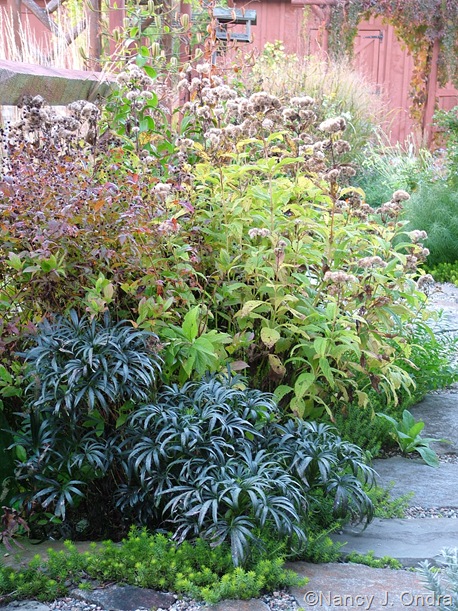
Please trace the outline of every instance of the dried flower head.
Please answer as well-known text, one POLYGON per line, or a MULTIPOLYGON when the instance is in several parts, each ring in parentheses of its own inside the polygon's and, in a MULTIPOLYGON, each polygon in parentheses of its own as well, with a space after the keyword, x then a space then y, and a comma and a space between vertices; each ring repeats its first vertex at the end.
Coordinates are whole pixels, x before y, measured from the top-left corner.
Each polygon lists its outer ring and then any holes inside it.
POLYGON ((430 254, 430 250, 427 248, 422 248, 419 254, 417 255, 419 260, 423 262, 425 261, 430 254))
POLYGON ((358 260, 357 263, 358 266, 366 269, 377 268, 383 268, 387 266, 386 262, 382 260, 379 256, 371 256, 369 257, 365 257, 358 260))
POLYGON ((419 278, 417 282, 417 286, 418 290, 428 293, 435 285, 435 283, 434 279, 431 274, 425 274, 419 278))
POLYGON ((378 212, 382 217, 393 218, 397 217, 402 211, 402 206, 397 202, 385 202, 378 210, 378 212))
POLYGON ((266 228, 253 228, 248 231, 249 239, 253 239, 257 237, 268 237, 270 234, 270 230, 266 228))
POLYGON ((198 64, 196 67, 196 72, 200 74, 209 74, 211 70, 211 67, 209 63, 204 63, 202 64, 198 64))
POLYGON ((300 116, 298 112, 298 111, 292 108, 288 107, 287 107, 282 110, 282 116, 284 121, 287 122, 299 120, 300 116))
POLYGON ((159 200, 163 201, 166 199, 170 192, 172 187, 170 184, 166 183, 158 183, 153 187, 152 191, 159 199, 159 200))
POLYGON ((301 96, 299 97, 294 97, 290 99, 290 104, 297 107, 301 108, 305 108, 311 106, 315 103, 315 100, 309 96, 301 96))
POLYGON ((399 202, 406 201, 410 199, 410 196, 406 191, 402 190, 398 190, 393 193, 392 197, 392 201, 395 202, 399 202))
POLYGON ((335 118, 331 118, 324 121, 318 126, 319 130, 330 134, 337 133, 346 129, 346 121, 344 117, 339 117, 335 118))
POLYGON ((266 130, 271 132, 274 127, 274 123, 271 119, 267 118, 262 121, 262 127, 266 130))
POLYGON ((341 174, 344 176, 348 177, 352 177, 356 175, 356 171, 352 166, 348 165, 341 165, 340 168, 341 174))
POLYGON ((333 168, 327 172, 326 177, 329 182, 333 182, 335 183, 339 177, 341 172, 340 171, 338 168, 333 168))
POLYGON ((343 271, 335 271, 333 272, 329 271, 325 273, 323 280, 326 282, 329 282, 333 284, 342 284, 353 283, 357 282, 357 278, 353 275, 347 273, 343 271))
POLYGON ((415 244, 421 241, 426 240, 428 236, 426 232, 426 231, 419 230, 415 230, 408 233, 409 237, 411 241, 415 244))
POLYGON ((334 153, 339 154, 341 154, 346 153, 351 151, 351 147, 349 143, 345 140, 339 139, 333 143, 333 147, 334 153))
POLYGON ((181 90, 189 90, 190 83, 189 82, 186 78, 182 78, 179 82, 178 85, 178 89, 181 90))
POLYGON ((416 271, 419 260, 415 255, 410 254, 406 256, 406 258, 405 269, 409 271, 416 271))

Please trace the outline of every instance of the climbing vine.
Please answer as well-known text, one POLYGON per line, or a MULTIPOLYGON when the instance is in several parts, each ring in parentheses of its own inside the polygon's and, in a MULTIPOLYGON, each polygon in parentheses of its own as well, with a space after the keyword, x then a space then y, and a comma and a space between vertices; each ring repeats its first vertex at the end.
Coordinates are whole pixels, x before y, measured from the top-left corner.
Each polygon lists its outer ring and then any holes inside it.
POLYGON ((414 68, 411 83, 411 95, 412 99, 411 116, 418 121, 422 120, 427 101, 428 81, 432 66, 434 44, 438 42, 438 80, 440 85, 445 85, 449 80, 458 86, 458 2, 454 0, 337 0, 330 17, 328 25, 330 50, 333 55, 340 55, 344 52, 351 54, 359 21, 372 15, 381 17, 388 23, 393 25, 397 36, 407 48, 414 60, 414 68))

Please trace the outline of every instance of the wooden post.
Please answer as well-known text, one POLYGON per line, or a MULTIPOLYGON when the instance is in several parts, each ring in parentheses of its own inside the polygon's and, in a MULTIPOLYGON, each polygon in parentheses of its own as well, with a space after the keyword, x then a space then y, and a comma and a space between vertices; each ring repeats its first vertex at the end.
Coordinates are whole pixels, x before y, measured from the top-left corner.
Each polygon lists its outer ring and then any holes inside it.
POLYGON ((98 71, 101 69, 100 62, 102 48, 101 41, 101 0, 87 0, 86 8, 87 20, 87 25, 89 32, 89 53, 88 68, 89 70, 98 71))
POLYGON ((191 3, 181 0, 180 5, 180 15, 188 15, 189 19, 189 26, 188 31, 183 34, 180 40, 180 64, 184 64, 190 60, 190 37, 189 33, 191 25, 191 3))
POLYGON ((125 4, 125 0, 109 0, 108 15, 109 35, 110 33, 109 46, 110 57, 115 61, 116 59, 116 54, 118 50, 118 46, 113 36, 114 31, 122 32, 124 26, 126 13, 125 4))
POLYGON ((21 26, 21 0, 7 0, 7 8, 11 18, 14 35, 14 39, 15 49, 9 49, 10 59, 18 59, 22 54, 21 26))
POLYGON ((440 40, 436 38, 433 44, 430 69, 428 80, 427 94, 422 123, 422 135, 428 145, 431 145, 433 133, 432 123, 436 102, 436 96, 438 73, 438 62, 440 46, 440 40))
POLYGON ((59 29, 58 27, 45 10, 38 6, 35 0, 21 0, 23 3, 46 28, 55 35, 59 35, 59 29))
POLYGON ((173 18, 172 14, 174 9, 176 5, 174 0, 164 0, 163 5, 162 12, 164 28, 167 28, 168 32, 163 33, 162 37, 162 41, 163 49, 165 53, 167 59, 169 62, 173 54, 173 40, 172 36, 173 18))

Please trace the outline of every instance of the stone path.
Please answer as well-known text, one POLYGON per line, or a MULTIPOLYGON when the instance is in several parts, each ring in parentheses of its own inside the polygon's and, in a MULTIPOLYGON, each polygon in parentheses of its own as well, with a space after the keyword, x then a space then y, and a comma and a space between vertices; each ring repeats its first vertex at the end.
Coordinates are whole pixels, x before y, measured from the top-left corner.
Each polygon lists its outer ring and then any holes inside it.
POLYGON ((377 569, 355 564, 337 564, 333 563, 316 565, 305 563, 294 563, 290 566, 299 573, 309 577, 309 583, 303 588, 293 588, 292 592, 303 611, 329 610, 336 611, 362 610, 369 611, 407 611, 414 609, 439 609, 434 604, 431 594, 423 587, 416 574, 405 570, 377 569))
MULTIPOLYGON (((420 459, 411 459, 400 457, 393 457, 382 460, 374 460, 373 465, 378 474, 378 483, 384 487, 391 487, 391 495, 395 498, 413 491, 413 496, 409 501, 409 506, 415 508, 415 518, 388 520, 375 519, 364 532, 359 529, 345 528, 343 533, 335 536, 335 540, 347 543, 343 551, 355 551, 365 553, 372 549, 377 557, 389 555, 398 559, 406 566, 417 566, 418 562, 428 559, 431 563, 443 547, 458 547, 458 462, 440 462, 438 469, 430 468, 420 459)), ((450 440, 450 444, 436 443, 431 445, 442 459, 450 459, 458 453, 458 395, 445 392, 426 397, 424 401, 411 410, 414 416, 425 421, 424 436, 437 437, 445 437, 450 440)))
MULTIPOLYGON (((376 557, 387 555, 399 559, 405 567, 416 567, 421 560, 428 559, 432 562, 443 547, 458 547, 458 421, 458 393, 457 388, 430 395, 411 410, 415 417, 426 421, 424 436, 448 438, 450 444, 439 443, 432 445, 442 459, 437 469, 429 467, 420 460, 397 457, 374 461, 379 484, 391 487, 392 497, 415 493, 409 502, 417 514, 426 516, 407 519, 374 520, 364 531, 349 527, 333 538, 346 543, 344 551, 349 552, 353 550, 362 553, 373 551, 376 557)), ((360 565, 331 563, 316 565, 299 562, 288 566, 310 580, 303 588, 293 588, 291 592, 299 607, 305 611, 325 610, 344 611, 356 609, 375 611, 418 609, 438 609, 431 593, 425 589, 416 573, 406 570, 375 569, 360 565)), ((442 293, 434 295, 432 301, 437 309, 444 308, 446 315, 438 325, 439 330, 458 332, 458 287, 446 285, 442 293)), ((213 607, 202 607, 208 611, 266 611, 272 608, 260 600, 245 601, 225 601, 213 607)), ((133 591, 126 597, 132 601, 121 603, 119 597, 103 602, 107 610, 126 611, 135 609, 133 591)), ((51 611, 48 606, 28 601, 7 606, 4 611, 51 611)), ((298 607, 287 603, 278 605, 278 610, 291 611, 298 607)), ((173 602, 163 597, 160 604, 167 610, 173 602)), ((86 600, 95 607, 103 601, 96 598, 86 600)), ((125 588, 118 588, 122 593, 126 594, 125 588)))
MULTIPOLYGON (((344 550, 365 553, 372 549, 377 557, 388 555, 399 559, 406 566, 417 566, 418 562, 427 558, 431 563, 443 547, 458 547, 458 464, 456 458, 458 454, 458 400, 457 387, 428 395, 421 403, 410 410, 416 419, 425 421, 424 437, 445 438, 449 443, 433 443, 432 447, 442 459, 437 470, 428 466, 419 458, 413 459, 398 457, 373 461, 373 465, 378 474, 378 483, 384 487, 391 487, 392 497, 399 497, 413 491, 409 504, 420 517, 398 520, 374 520, 364 532, 349 528, 334 538, 338 541, 347 543, 344 550)), ((444 315, 436 325, 438 331, 448 331, 454 334, 458 326, 458 287, 445 284, 443 291, 435 293, 432 300, 435 308, 444 311, 444 315)))

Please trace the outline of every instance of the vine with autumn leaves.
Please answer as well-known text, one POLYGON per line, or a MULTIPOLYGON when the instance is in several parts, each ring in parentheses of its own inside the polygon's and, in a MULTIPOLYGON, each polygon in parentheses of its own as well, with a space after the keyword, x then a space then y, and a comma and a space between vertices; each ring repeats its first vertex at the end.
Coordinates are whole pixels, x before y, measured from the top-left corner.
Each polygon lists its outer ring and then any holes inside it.
POLYGON ((443 86, 449 81, 458 86, 458 2, 454 0, 338 0, 332 9, 328 23, 329 39, 329 50, 334 56, 352 52, 358 24, 363 19, 372 15, 380 17, 393 26, 397 37, 407 48, 414 60, 414 66, 411 84, 411 116, 419 123, 423 118, 428 96, 428 84, 434 59, 434 45, 438 44, 437 66, 439 84, 443 86))

